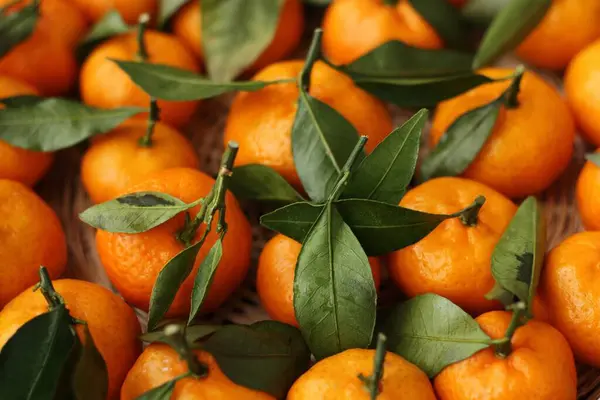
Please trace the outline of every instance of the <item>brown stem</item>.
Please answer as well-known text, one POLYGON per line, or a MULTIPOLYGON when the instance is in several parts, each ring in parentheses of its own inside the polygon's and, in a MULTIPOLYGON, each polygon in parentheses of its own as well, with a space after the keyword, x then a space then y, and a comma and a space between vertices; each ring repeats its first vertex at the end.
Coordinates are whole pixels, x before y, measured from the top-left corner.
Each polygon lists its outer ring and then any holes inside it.
POLYGON ((167 338, 168 343, 186 363, 190 372, 197 378, 207 376, 209 371, 208 366, 199 361, 195 354, 190 347, 185 337, 185 329, 181 325, 171 324, 164 327, 164 333, 167 338))

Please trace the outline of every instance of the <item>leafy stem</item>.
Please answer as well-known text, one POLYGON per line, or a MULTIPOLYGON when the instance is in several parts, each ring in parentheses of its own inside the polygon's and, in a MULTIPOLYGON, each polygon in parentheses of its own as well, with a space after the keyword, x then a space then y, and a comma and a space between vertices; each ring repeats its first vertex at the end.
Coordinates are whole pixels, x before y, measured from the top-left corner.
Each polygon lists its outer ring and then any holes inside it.
POLYGON ((313 38, 310 45, 304 65, 302 69, 298 78, 298 84, 300 88, 306 92, 308 92, 310 87, 310 77, 312 69, 314 64, 319 58, 321 54, 321 40, 323 31, 319 28, 316 28, 313 34, 313 38))
POLYGON ((471 205, 460 211, 454 214, 451 214, 451 216, 458 217, 463 224, 470 227, 477 226, 479 213, 486 200, 485 196, 478 196, 471 205))
POLYGON ((147 61, 148 57, 147 47, 145 42, 144 35, 148 24, 150 20, 149 14, 145 13, 140 15, 138 23, 137 34, 137 42, 138 46, 137 57, 139 61, 147 61))
POLYGON ((41 280, 34 286, 33 291, 40 290, 47 302, 50 310, 65 304, 63 297, 57 292, 55 290, 52 283, 47 270, 44 266, 40 266, 39 275, 41 280))
POLYGON ((338 199, 343 192, 345 188, 348 183, 352 168, 358 157, 361 153, 368 139, 367 136, 361 136, 358 141, 348 158, 340 173, 338 180, 331 193, 329 200, 331 202, 338 200, 338 199))
POLYGON ((168 344, 177 352, 181 359, 185 361, 192 376, 197 378, 206 377, 209 371, 208 366, 200 362, 190 347, 185 336, 185 330, 182 326, 175 324, 171 324, 164 327, 164 332, 168 344))
POLYGON ((365 376, 361 373, 358 377, 363 382, 365 389, 369 392, 371 400, 376 400, 376 399, 380 392, 380 383, 383 376, 386 351, 386 336, 382 333, 379 332, 374 360, 374 365, 373 374, 369 376, 365 376))
POLYGON ((500 358, 505 358, 509 356, 512 351, 511 341, 516 329, 523 325, 525 321, 523 317, 527 309, 525 302, 520 301, 509 307, 513 312, 511 320, 503 338, 490 341, 490 344, 494 347, 496 356, 500 358))
POLYGON ((152 136, 154 132, 155 126, 157 122, 160 118, 160 110, 157 104, 157 99, 154 97, 150 97, 150 111, 149 113, 147 129, 145 134, 138 142, 141 147, 152 147, 152 136))
POLYGON ((225 213, 226 209, 225 198, 231 177, 233 166, 239 146, 236 142, 230 141, 223 155, 221 167, 214 185, 210 192, 204 200, 200 210, 194 220, 188 220, 183 229, 177 235, 177 239, 187 247, 190 246, 197 231, 203 222, 206 226, 204 232, 199 242, 203 243, 211 230, 213 218, 218 211, 219 217, 217 224, 217 232, 222 236, 227 232, 227 225, 225 219, 225 213))
POLYGON ((516 108, 519 104, 518 99, 518 95, 520 91, 520 87, 523 76, 526 68, 522 65, 517 66, 511 83, 508 89, 503 93, 504 105, 508 108, 516 108))

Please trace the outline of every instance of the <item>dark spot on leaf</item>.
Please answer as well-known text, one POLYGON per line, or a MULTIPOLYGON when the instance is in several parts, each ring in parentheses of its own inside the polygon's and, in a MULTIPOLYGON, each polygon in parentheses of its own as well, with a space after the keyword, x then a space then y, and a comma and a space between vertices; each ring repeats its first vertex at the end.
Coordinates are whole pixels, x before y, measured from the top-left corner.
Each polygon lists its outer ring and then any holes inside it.
POLYGON ((517 280, 524 283, 529 284, 531 280, 533 269, 533 253, 527 252, 516 257, 520 264, 518 269, 517 276, 517 280))
POLYGON ((143 194, 141 195, 134 194, 121 197, 116 199, 117 202, 128 205, 144 207, 157 206, 163 205, 166 206, 172 206, 177 205, 173 201, 150 194, 143 194))

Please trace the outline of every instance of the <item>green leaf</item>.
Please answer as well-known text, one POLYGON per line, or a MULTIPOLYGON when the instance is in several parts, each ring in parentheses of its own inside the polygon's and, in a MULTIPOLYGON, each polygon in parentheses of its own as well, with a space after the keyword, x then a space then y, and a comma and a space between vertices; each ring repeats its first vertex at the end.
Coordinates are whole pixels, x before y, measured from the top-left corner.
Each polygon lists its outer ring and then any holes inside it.
POLYGON ((8 53, 12 48, 29 38, 35 29, 39 15, 38 7, 33 5, 23 7, 20 11, 8 14, 0 14, 0 57, 1 57, 8 53))
POLYGON ((193 72, 165 65, 128 61, 113 60, 123 71, 127 73, 134 83, 151 96, 161 99, 173 101, 187 101, 204 99, 214 97, 231 91, 257 91, 275 82, 253 81, 241 81, 225 83, 219 83, 197 74, 193 72))
POLYGON ((435 30, 440 36, 448 47, 462 49, 468 42, 466 36, 465 27, 459 10, 446 0, 409 0, 412 6, 435 30))
POLYGON ((76 339, 71 327, 71 318, 65 306, 61 305, 46 313, 38 316, 23 325, 7 342, 0 353, 0 399, 21 399, 25 400, 48 399, 54 398, 62 372, 68 360, 76 339))
POLYGON ((212 78, 220 82, 232 80, 241 72, 256 61, 260 55, 271 43, 275 34, 284 0, 266 0, 258 1, 236 0, 202 0, 202 43, 205 56, 207 71, 212 78))
POLYGON ((72 379, 73 385, 73 393, 76 400, 106 400, 108 391, 108 373, 106 364, 102 356, 95 345, 87 324, 83 324, 84 336, 84 343, 78 345, 78 358, 76 362, 72 379))
POLYGON ((473 61, 473 69, 478 69, 488 65, 494 61, 500 56, 518 46, 539 23, 542 20, 552 3, 552 0, 511 0, 496 16, 489 27, 486 31, 473 61))
POLYGON ((132 116, 144 111, 144 109, 135 107, 128 107, 105 110, 91 107, 73 101, 57 98, 49 98, 30 106, 0 109, 0 139, 14 146, 36 151, 55 151, 73 146, 97 134, 108 132, 132 116))
POLYGON ((545 226, 542 208, 535 197, 530 196, 522 203, 494 249, 491 262, 492 273, 497 284, 494 293, 486 295, 487 298, 503 299, 503 292, 509 293, 512 301, 513 294, 527 305, 529 315, 533 317, 533 301, 542 267, 545 250, 545 226))
MULTIPOLYGON (((195 342, 203 338, 212 334, 222 327, 219 325, 194 325, 186 327, 185 332, 185 336, 187 341, 189 345, 193 347, 195 342)), ((163 329, 152 332, 148 332, 142 335, 140 338, 142 341, 150 343, 158 342, 165 343, 170 343, 169 339, 167 339, 164 333, 163 329)))
POLYGON ((306 342, 317 359, 321 359, 351 348, 366 348, 370 344, 375 324, 377 295, 369 262, 359 242, 333 205, 328 203, 308 234, 299 254, 294 277, 294 304, 295 314, 306 342))
POLYGON ((292 129, 292 149, 295 165, 299 176, 305 190, 311 199, 317 202, 321 202, 325 200, 338 179, 341 169, 348 158, 359 138, 358 133, 354 127, 340 114, 335 109, 313 97, 301 88, 295 120, 292 129))
POLYGON ((191 323, 196 316, 198 314, 211 286, 215 274, 223 253, 222 240, 218 239, 214 244, 202 262, 195 278, 194 285, 191 297, 191 308, 188 320, 188 324, 191 323))
POLYGON ((176 383, 180 380, 185 378, 190 377, 189 372, 183 374, 152 389, 144 393, 140 396, 135 399, 138 400, 166 400, 171 399, 172 394, 175 388, 176 383))
POLYGON ((290 203, 303 200, 302 196, 280 175, 273 169, 264 165, 252 164, 234 168, 229 184, 229 188, 235 195, 237 199, 244 200, 251 200, 282 203, 290 203))
POLYGON ((229 325, 225 326, 214 334, 204 343, 203 348, 214 356, 220 368, 227 377, 237 384, 256 390, 268 393, 278 398, 284 398, 294 381, 307 370, 310 362, 310 352, 297 329, 289 325, 274 321, 260 321, 248 326, 236 325, 229 325))
POLYGON ((465 20, 476 24, 485 25, 489 24, 500 11, 508 4, 510 0, 470 0, 461 8, 460 12, 465 20))
POLYGON ((348 224, 364 250, 370 256, 377 256, 384 255, 416 243, 425 237, 441 223, 447 219, 455 217, 455 215, 442 215, 426 213, 372 200, 353 199, 335 201, 336 206, 344 221, 348 224))
POLYGON ((165 193, 155 192, 135 192, 91 207, 82 212, 79 216, 82 221, 95 228, 117 233, 142 233, 160 225, 178 214, 195 206, 198 202, 187 204, 179 199, 165 193))
POLYGON ((45 100, 44 98, 39 96, 33 95, 19 95, 17 96, 13 96, 0 99, 0 103, 1 103, 6 107, 12 108, 21 107, 27 107, 36 105, 41 102, 45 100))
POLYGON ((157 23, 159 28, 164 28, 171 17, 179 11, 187 2, 187 0, 159 0, 158 5, 158 10, 157 23))
POLYGON ((402 198, 414 174, 418 157, 421 134, 428 117, 428 110, 420 110, 405 123, 391 133, 376 147, 372 153, 365 158, 352 174, 348 185, 342 194, 343 198, 359 198, 376 200, 396 205, 402 198))
POLYGON ((156 325, 166 313, 170 307, 179 289, 182 284, 192 271, 197 256, 202 245, 202 242, 198 242, 181 251, 170 260, 166 264, 160 272, 154 284, 151 295, 148 319, 148 330, 154 329, 156 325))
POLYGON ((380 77, 354 74, 352 77, 357 86, 383 100, 394 104, 400 107, 415 108, 433 106, 440 102, 454 97, 480 85, 493 81, 485 76, 472 73, 465 73, 463 74, 430 78, 406 78, 380 77))
POLYGON ((114 9, 105 13, 103 17, 99 21, 95 23, 84 38, 79 43, 77 51, 79 58, 82 59, 89 54, 94 47, 104 40, 119 35, 127 33, 133 29, 123 19, 119 11, 114 9))
POLYGON ((422 163, 421 168, 421 180, 428 180, 435 177, 446 176, 457 176, 464 172, 477 156, 487 141, 493 130, 502 106, 502 99, 496 100, 467 112, 456 119, 444 134, 436 146, 422 163))
POLYGON ((280 233, 295 240, 300 243, 302 243, 312 227, 323 211, 324 205, 315 205, 308 202, 299 202, 285 206, 265 215, 261 216, 260 223, 267 228, 280 233))
POLYGON ((424 371, 431 378, 435 377, 442 369, 451 364, 465 359, 477 352, 489 346, 490 339, 481 329, 473 318, 449 300, 434 294, 423 294, 396 306, 388 318, 384 331, 388 339, 388 349, 398 354, 424 371))
POLYGON ((591 153, 585 155, 586 160, 591 162, 595 165, 599 167, 600 167, 600 153, 591 153))
POLYGON ((448 50, 430 50, 413 47, 399 41, 389 41, 376 48, 347 65, 337 67, 342 71, 351 74, 356 74, 382 78, 409 78, 441 77, 470 72, 473 58, 471 54, 448 50))

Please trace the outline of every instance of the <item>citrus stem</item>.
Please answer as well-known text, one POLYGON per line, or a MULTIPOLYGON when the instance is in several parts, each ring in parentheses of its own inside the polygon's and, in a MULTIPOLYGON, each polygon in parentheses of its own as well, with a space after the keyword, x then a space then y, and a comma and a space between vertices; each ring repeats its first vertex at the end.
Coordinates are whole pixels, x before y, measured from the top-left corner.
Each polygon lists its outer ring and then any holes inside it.
POLYGON ((310 45, 303 68, 300 73, 298 80, 298 84, 301 90, 308 92, 310 87, 310 77, 312 70, 314 64, 321 55, 321 40, 323 31, 319 28, 316 28, 313 34, 313 38, 310 45))
POLYGON ((160 110, 157 104, 157 99, 154 97, 150 97, 150 109, 147 128, 145 135, 138 142, 141 147, 152 147, 152 137, 154 130, 156 124, 159 119, 160 114, 160 110))
POLYGON ((187 247, 190 246, 197 231, 202 223, 206 223, 206 228, 200 241, 203 243, 211 229, 213 217, 219 211, 219 219, 217 225, 217 233, 224 235, 227 230, 227 225, 225 219, 226 206, 225 199, 232 173, 234 163, 239 147, 238 142, 230 141, 227 146, 222 158, 221 167, 214 185, 210 192, 204 200, 201 209, 194 220, 188 221, 184 227, 177 235, 177 239, 187 247))
POLYGON ((367 391, 369 392, 371 400, 376 400, 376 399, 380 392, 380 383, 383 376, 386 351, 386 336, 379 332, 374 360, 374 367, 372 375, 366 377, 360 373, 359 378, 363 383, 367 391))
POLYGON ((164 329, 164 333, 167 338, 168 343, 186 363, 190 372, 196 377, 198 378, 207 376, 209 371, 207 366, 198 360, 198 359, 190 347, 185 337, 185 332, 182 326, 174 324, 169 324, 164 329))
POLYGON ((451 215, 453 216, 457 216, 464 225, 471 227, 477 226, 479 213, 486 200, 485 196, 478 196, 471 205, 459 212, 451 215))
POLYGON ((44 266, 40 266, 39 275, 41 280, 34 286, 33 291, 40 290, 47 302, 50 310, 54 309, 54 308, 65 304, 63 297, 55 291, 47 270, 44 266))
POLYGON ((507 108, 515 108, 519 106, 518 95, 520 91, 520 87, 521 83, 525 70, 524 65, 520 65, 516 67, 515 74, 509 87, 503 94, 504 99, 504 103, 507 108))
POLYGON ((491 341, 491 343, 494 347, 496 356, 500 358, 505 358, 509 356, 512 351, 511 341, 516 329, 524 324, 523 318, 522 318, 527 308, 524 302, 520 301, 509 307, 513 310, 513 314, 511 320, 503 338, 491 341))
POLYGON ((337 182, 333 189, 329 198, 330 202, 337 200, 342 193, 348 182, 351 172, 353 166, 358 156, 362 151, 368 139, 367 136, 360 136, 359 140, 353 149, 341 171, 337 182))
POLYGON ((150 20, 149 14, 145 13, 139 17, 137 32, 137 42, 138 46, 137 57, 140 61, 147 61, 148 55, 146 44, 144 39, 144 35, 148 24, 150 20))

